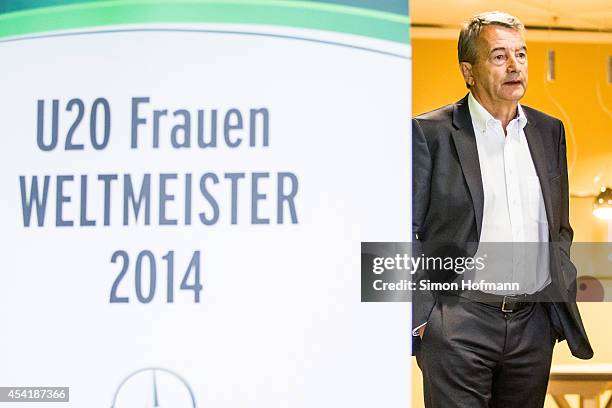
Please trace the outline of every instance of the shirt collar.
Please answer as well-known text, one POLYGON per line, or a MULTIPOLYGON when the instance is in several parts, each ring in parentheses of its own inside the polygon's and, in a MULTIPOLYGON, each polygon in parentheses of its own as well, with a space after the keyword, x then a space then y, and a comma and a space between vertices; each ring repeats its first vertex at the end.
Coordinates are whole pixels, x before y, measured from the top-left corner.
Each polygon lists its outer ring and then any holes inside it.
MULTIPOLYGON (((475 126, 482 130, 486 129, 486 125, 491 121, 497 121, 473 96, 471 91, 468 96, 468 105, 471 117, 473 122, 475 126)), ((524 128, 527 123, 527 119, 521 105, 517 103, 517 116, 512 120, 518 120, 519 128, 524 128)))

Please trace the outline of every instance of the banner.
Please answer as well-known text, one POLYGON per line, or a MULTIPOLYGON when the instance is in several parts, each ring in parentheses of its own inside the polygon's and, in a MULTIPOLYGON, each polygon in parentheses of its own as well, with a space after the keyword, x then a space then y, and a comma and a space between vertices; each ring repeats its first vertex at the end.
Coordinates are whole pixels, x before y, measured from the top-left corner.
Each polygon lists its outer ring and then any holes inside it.
POLYGON ((0 383, 22 407, 38 406, 34 401, 56 401, 56 407, 407 407, 410 399, 410 305, 360 303, 360 242, 410 240, 410 56, 407 3, 396 1, 116 1, 14 1, 0 13, 0 189, 0 239, 1 245, 0 306, 2 321, 0 383), (55 387, 67 387, 64 401, 55 387))

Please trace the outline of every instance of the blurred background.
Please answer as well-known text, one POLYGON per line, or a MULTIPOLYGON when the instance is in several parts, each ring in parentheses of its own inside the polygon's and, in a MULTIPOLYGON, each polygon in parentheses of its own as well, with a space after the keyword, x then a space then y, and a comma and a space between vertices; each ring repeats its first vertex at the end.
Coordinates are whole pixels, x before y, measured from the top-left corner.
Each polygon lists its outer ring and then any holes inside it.
MULTIPOLYGON (((413 114, 417 115, 461 99, 468 92, 459 71, 457 59, 457 40, 461 23, 473 15, 484 11, 501 10, 517 16, 527 26, 526 39, 528 48, 529 78, 528 91, 521 102, 563 120, 566 130, 570 184, 570 219, 575 232, 574 243, 612 243, 612 202, 608 202, 610 191, 603 191, 612 186, 612 0, 531 0, 499 1, 484 0, 444 1, 410 0, 410 7, 413 62, 413 114)), ((595 353, 594 358, 588 361, 578 360, 571 355, 565 342, 556 345, 553 360, 553 370, 587 374, 599 373, 600 382, 595 388, 600 398, 583 398, 582 407, 607 407, 610 391, 605 391, 611 383, 606 383, 606 372, 612 377, 612 346, 610 339, 612 332, 612 302, 581 302, 579 306, 595 353)), ((612 269, 612 254, 601 260, 594 282, 606 289, 608 296, 612 291, 612 283, 608 275, 612 269)), ((413 408, 423 407, 422 383, 421 374, 413 358, 413 408)), ((580 396, 570 395, 565 398, 569 407, 581 406, 580 396)), ((583 297, 591 289, 589 281, 581 287, 583 297)), ((549 394, 546 404, 547 408, 558 406, 549 394)), ((574 393, 573 387, 567 386, 567 392, 574 393)))

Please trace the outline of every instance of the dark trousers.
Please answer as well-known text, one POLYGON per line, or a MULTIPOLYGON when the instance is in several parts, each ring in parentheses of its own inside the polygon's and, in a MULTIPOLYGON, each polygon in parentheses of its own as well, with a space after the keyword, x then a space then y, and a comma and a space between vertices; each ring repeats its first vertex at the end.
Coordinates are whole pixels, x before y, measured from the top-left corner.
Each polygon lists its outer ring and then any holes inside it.
POLYGON ((426 327, 420 347, 416 352, 417 362, 423 373, 425 408, 543 408, 554 345, 557 338, 544 304, 534 303, 514 313, 504 313, 494 307, 449 294, 440 295, 426 327))

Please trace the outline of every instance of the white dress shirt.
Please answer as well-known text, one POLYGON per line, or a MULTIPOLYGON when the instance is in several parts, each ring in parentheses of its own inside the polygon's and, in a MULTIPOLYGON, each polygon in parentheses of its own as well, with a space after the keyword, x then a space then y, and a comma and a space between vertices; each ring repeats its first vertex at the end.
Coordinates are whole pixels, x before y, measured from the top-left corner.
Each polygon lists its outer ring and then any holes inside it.
POLYGON ((474 280, 478 281, 482 279, 488 282, 518 282, 520 287, 520 291, 494 291, 497 294, 534 293, 550 283, 549 259, 548 245, 549 233, 543 197, 539 181, 524 131, 527 120, 520 103, 517 108, 517 116, 508 123, 505 135, 501 122, 493 117, 470 93, 468 97, 468 105, 476 139, 484 196, 484 207, 479 249, 476 256, 488 255, 484 270, 475 272, 474 280), (490 242, 507 243, 486 245, 490 242))

